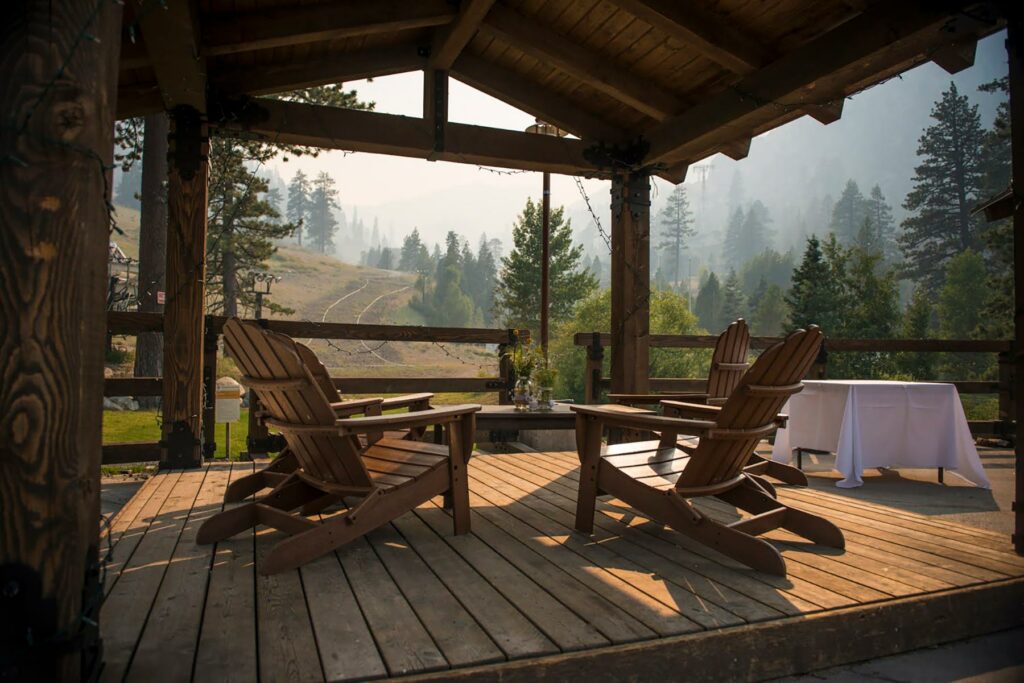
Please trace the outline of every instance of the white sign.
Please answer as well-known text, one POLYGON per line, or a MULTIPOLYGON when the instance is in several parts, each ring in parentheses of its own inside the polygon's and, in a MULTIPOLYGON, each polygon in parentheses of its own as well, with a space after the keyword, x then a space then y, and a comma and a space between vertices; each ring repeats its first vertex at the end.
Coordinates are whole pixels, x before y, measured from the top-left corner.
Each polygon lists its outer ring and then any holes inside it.
POLYGON ((165 291, 156 291, 156 303, 159 305, 165 305, 165 291))
POLYGON ((241 398, 243 393, 243 388, 238 382, 229 377, 223 377, 216 380, 215 421, 219 423, 228 423, 238 421, 240 417, 241 398))

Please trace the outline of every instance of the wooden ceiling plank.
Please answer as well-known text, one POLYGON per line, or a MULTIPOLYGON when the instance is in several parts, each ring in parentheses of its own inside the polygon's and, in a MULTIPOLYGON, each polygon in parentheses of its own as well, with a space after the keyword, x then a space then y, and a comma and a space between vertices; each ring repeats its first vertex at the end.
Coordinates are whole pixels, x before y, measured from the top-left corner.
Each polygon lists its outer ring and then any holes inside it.
POLYGON ((573 42, 569 39, 500 5, 492 8, 480 30, 511 44, 523 52, 537 59, 545 61, 570 74, 578 80, 660 121, 683 108, 684 102, 672 94, 658 88, 653 88, 636 75, 611 63, 607 58, 573 42))
POLYGON ((954 5, 920 1, 914 2, 887 3, 872 6, 863 13, 744 78, 737 84, 697 104, 681 114, 650 129, 646 135, 652 145, 648 161, 663 162, 697 158, 738 136, 752 126, 743 120, 769 108, 799 108, 809 104, 820 104, 823 99, 843 97, 843 89, 860 76, 883 72, 889 64, 906 61, 913 56, 963 42, 971 37, 998 29, 964 13, 957 13, 954 5))
POLYGON ((204 22, 203 43, 206 54, 213 56, 273 48, 441 25, 451 22, 455 15, 455 8, 445 0, 376 0, 372 2, 350 0, 341 3, 321 4, 264 10, 210 17, 204 22))
POLYGON ((245 102, 242 110, 221 121, 211 121, 210 125, 224 134, 272 140, 282 143, 438 160, 576 175, 606 175, 605 171, 594 166, 584 155, 587 144, 582 141, 450 122, 446 127, 444 151, 436 152, 434 136, 429 122, 422 119, 364 111, 266 99, 245 102))
POLYGON ((168 110, 181 105, 191 106, 203 114, 206 110, 206 77, 204 60, 199 54, 196 26, 191 3, 185 2, 162 3, 158 0, 138 0, 136 12, 137 21, 150 57, 150 61, 164 106, 168 110))
POLYGON ((681 3, 670 0, 610 0, 615 4, 642 20, 652 25, 699 52, 709 59, 735 73, 746 74, 758 69, 770 60, 771 54, 753 38, 734 28, 724 21, 699 8, 696 3, 681 3))
POLYGON ((450 69, 466 46, 476 33, 495 0, 465 0, 460 6, 458 14, 454 21, 436 35, 431 53, 429 67, 433 69, 446 70, 450 69))
POLYGON ((249 94, 254 95, 264 95, 310 87, 376 77, 418 70, 425 67, 426 59, 420 55, 418 46, 413 44, 400 44, 338 55, 306 62, 286 62, 279 64, 262 64, 258 68, 244 67, 217 70, 212 75, 212 85, 218 92, 229 95, 249 94))
POLYGON ((478 57, 465 53, 453 64, 452 73, 454 77, 472 87, 582 138, 612 142, 624 137, 623 131, 576 105, 568 99, 547 91, 532 81, 510 70, 490 63, 478 57))

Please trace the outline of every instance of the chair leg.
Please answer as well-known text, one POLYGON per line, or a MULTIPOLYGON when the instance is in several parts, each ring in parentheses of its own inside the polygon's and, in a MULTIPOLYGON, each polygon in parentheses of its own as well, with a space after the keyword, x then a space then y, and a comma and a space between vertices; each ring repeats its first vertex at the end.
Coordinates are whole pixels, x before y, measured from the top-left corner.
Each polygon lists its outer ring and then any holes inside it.
MULTIPOLYGON (((806 476, 800 468, 766 459, 756 454, 751 457, 750 464, 759 466, 756 473, 761 475, 768 476, 791 485, 807 486, 809 482, 806 476)), ((797 449, 798 457, 801 461, 802 466, 802 451, 797 449)))
POLYGON ((318 514, 339 500, 341 498, 334 494, 324 494, 324 495, 303 505, 301 509, 301 515, 308 516, 318 514))
POLYGON ((298 468, 298 462, 292 451, 286 450, 276 457, 270 465, 258 472, 240 478, 230 483, 225 492, 224 502, 228 503, 241 501, 265 488, 271 488, 279 482, 273 477, 264 476, 268 474, 289 474, 298 468))
POLYGON ((717 497, 743 510, 756 514, 784 507, 786 513, 781 518, 778 526, 818 544, 841 549, 845 547, 845 539, 840 529, 827 519, 789 506, 772 498, 750 486, 740 486, 729 491, 721 493, 717 497))
POLYGON ((760 476, 748 473, 747 476, 754 481, 766 491, 770 495, 774 498, 777 498, 777 492, 773 484, 764 478, 760 476))
POLYGON ((592 533, 598 488, 598 474, 600 462, 602 427, 598 421, 582 415, 577 415, 577 428, 578 450, 581 466, 578 491, 575 527, 578 531, 588 534, 592 533))
POLYGON ((289 480, 281 484, 268 494, 256 502, 246 504, 217 514, 204 521, 197 532, 196 542, 201 545, 212 543, 228 538, 246 529, 254 527, 260 523, 260 508, 270 508, 286 512, 299 507, 310 501, 323 496, 323 492, 294 477, 294 474, 289 480))

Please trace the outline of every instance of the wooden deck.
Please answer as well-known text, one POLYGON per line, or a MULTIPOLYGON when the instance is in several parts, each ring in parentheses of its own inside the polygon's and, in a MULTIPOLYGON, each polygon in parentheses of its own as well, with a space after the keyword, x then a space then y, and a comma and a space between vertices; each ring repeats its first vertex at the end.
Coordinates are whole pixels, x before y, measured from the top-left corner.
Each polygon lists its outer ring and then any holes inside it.
MULTIPOLYGON (((102 626, 106 663, 103 680, 290 681, 345 680, 423 674, 449 678, 535 680, 542 665, 549 680, 643 678, 686 668, 688 680, 765 678, 896 652, 1009 627, 1024 622, 1024 558, 1013 554, 1005 536, 823 492, 780 488, 785 501, 827 516, 843 529, 849 544, 845 552, 811 546, 783 531, 772 532, 788 563, 788 580, 753 572, 644 518, 618 501, 599 502, 594 538, 572 533, 577 464, 572 452, 477 456, 470 465, 474 532, 457 538, 439 500, 300 570, 264 578, 254 570, 279 534, 261 529, 206 548, 193 542, 200 522, 222 508, 222 495, 230 479, 253 471, 252 463, 214 464, 200 470, 169 471, 150 478, 111 523, 113 559, 108 568, 102 626)), ((725 505, 704 508, 724 517, 733 513, 725 505)))

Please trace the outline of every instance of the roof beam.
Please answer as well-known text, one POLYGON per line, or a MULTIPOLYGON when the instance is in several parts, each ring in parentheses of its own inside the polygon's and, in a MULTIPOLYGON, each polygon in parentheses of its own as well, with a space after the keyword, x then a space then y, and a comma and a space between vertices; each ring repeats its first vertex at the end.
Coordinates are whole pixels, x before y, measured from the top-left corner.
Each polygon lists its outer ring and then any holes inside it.
POLYGON ((495 5, 479 30, 510 44, 534 58, 553 65, 591 87, 608 95, 659 121, 663 120, 681 110, 686 102, 625 69, 612 64, 608 58, 573 42, 568 38, 501 5, 495 5))
POLYGON ((181 105, 191 106, 200 112, 206 111, 206 84, 204 59, 199 55, 196 26, 191 2, 179 2, 163 3, 159 0, 137 0, 136 17, 150 55, 150 59, 164 107, 168 110, 181 105))
POLYGON ((919 1, 913 2, 885 3, 872 6, 866 11, 746 77, 733 86, 699 103, 681 114, 654 127, 646 133, 651 145, 648 162, 669 162, 701 158, 719 146, 756 127, 762 120, 776 116, 779 108, 798 108, 843 96, 850 84, 868 79, 892 66, 913 60, 923 54, 976 37, 979 32, 991 32, 997 27, 957 12, 950 4, 919 1))
POLYGON ((506 68, 493 64, 471 54, 463 53, 453 65, 451 72, 454 77, 472 87, 545 121, 582 138, 614 142, 626 137, 624 132, 561 96, 547 92, 535 83, 506 68))
MULTIPOLYGON (((445 0, 376 0, 370 3, 359 0, 348 0, 344 2, 289 7, 210 17, 204 21, 203 41, 206 54, 213 56, 344 38, 447 24, 455 17, 455 9, 445 0)), ((175 2, 169 4, 188 4, 175 2)))
POLYGON ((286 62, 279 64, 266 64, 217 70, 211 76, 213 88, 224 94, 232 95, 245 94, 256 95, 282 92, 321 85, 338 83, 418 70, 424 68, 426 61, 415 44, 403 44, 341 54, 306 62, 286 62))
POLYGON ((931 54, 932 61, 950 74, 955 74, 974 65, 976 56, 977 43, 973 40, 965 43, 944 48, 936 51, 931 54))
POLYGON ((246 100, 220 120, 210 122, 222 134, 270 140, 281 143, 374 153, 576 175, 606 175, 607 171, 595 166, 584 157, 587 145, 584 141, 448 122, 445 132, 443 151, 435 150, 435 136, 429 121, 421 119, 356 110, 266 99, 246 100))
POLYGON ((430 61, 430 69, 449 70, 466 46, 476 33, 495 0, 463 0, 460 6, 458 15, 447 27, 441 30, 435 38, 430 61))
POLYGON ((724 20, 714 16, 693 2, 681 3, 671 0, 611 0, 614 4, 696 50, 711 60, 735 73, 746 74, 756 70, 768 62, 771 56, 768 50, 751 37, 734 28, 724 20))

